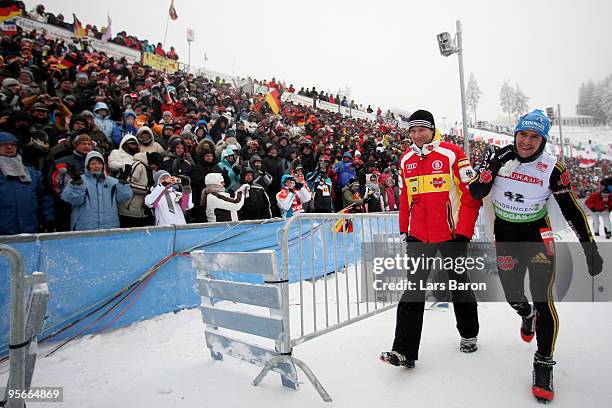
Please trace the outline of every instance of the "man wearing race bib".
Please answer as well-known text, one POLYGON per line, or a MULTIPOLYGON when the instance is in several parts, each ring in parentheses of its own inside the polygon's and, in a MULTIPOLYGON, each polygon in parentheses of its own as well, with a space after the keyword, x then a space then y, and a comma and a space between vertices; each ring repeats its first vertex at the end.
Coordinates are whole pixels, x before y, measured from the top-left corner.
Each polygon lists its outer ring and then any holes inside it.
POLYGON ((522 318, 521 338, 529 343, 537 333, 537 349, 534 360, 532 394, 541 402, 551 401, 554 396, 552 376, 553 356, 559 321, 552 294, 554 279, 554 241, 547 210, 547 202, 552 194, 558 203, 563 215, 578 236, 587 257, 588 272, 593 277, 602 271, 602 259, 595 245, 584 213, 577 201, 570 184, 570 175, 564 165, 556 157, 544 151, 551 123, 541 110, 534 110, 520 118, 514 132, 514 144, 498 149, 491 147, 485 154, 469 187, 472 196, 478 200, 490 195, 495 215, 494 231, 499 275, 507 300, 522 318), (527 268, 529 272, 530 288, 534 306, 530 304, 524 293, 524 279, 527 268))

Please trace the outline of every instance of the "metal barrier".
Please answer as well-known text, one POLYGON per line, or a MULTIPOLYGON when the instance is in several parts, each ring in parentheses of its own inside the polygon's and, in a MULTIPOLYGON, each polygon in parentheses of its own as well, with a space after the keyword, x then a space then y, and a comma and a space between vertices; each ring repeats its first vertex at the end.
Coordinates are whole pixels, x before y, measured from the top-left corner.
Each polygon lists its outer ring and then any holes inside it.
POLYGON ((23 398, 8 398, 10 390, 28 391, 31 385, 38 350, 37 337, 42 331, 46 313, 49 294, 46 273, 35 272, 30 276, 25 276, 23 258, 16 250, 9 246, 0 243, 0 255, 6 256, 11 264, 10 327, 9 366, 9 378, 2 404, 10 408, 24 408, 25 404, 23 398), (27 302, 25 300, 28 287, 31 287, 27 302))
MULTIPOLYGON (((293 348, 302 343, 390 309, 397 305, 401 296, 400 291, 373 291, 374 279, 383 279, 383 283, 401 283, 405 271, 399 270, 383 276, 375 274, 371 262, 374 257, 393 256, 404 249, 400 239, 398 213, 334 214, 301 213, 290 218, 278 232, 282 255, 282 271, 278 272, 274 251, 221 253, 191 252, 194 269, 198 270, 198 290, 202 298, 202 317, 206 325, 205 338, 213 359, 221 360, 223 354, 228 354, 264 368, 253 382, 256 386, 270 370, 280 373, 283 385, 297 389, 296 365, 301 368, 325 401, 332 399, 306 364, 292 356, 293 348), (264 285, 239 283, 213 278, 212 272, 252 273, 264 275, 264 285), (248 338, 233 338, 220 331, 219 327, 274 340, 275 349, 263 348, 248 338), (268 308, 269 316, 246 313, 241 309, 236 310, 236 303, 268 308), (214 299, 231 301, 230 310, 220 310, 214 306, 214 299)), ((477 238, 483 239, 485 232, 479 220, 477 238)))
POLYGON ((362 262, 361 251, 371 249, 371 255, 383 256, 391 253, 391 248, 395 245, 399 245, 400 239, 397 213, 334 214, 315 214, 301 213, 288 220, 282 232, 281 245, 283 257, 282 276, 286 280, 293 266, 299 268, 299 298, 291 304, 298 309, 296 318, 298 327, 292 334, 290 341, 291 347, 392 308, 400 300, 372 296, 370 289, 374 276, 367 262, 362 262), (308 274, 303 268, 305 256, 310 258, 311 269, 308 274), (303 248, 304 240, 310 240, 310 254, 303 254, 303 248), (298 239, 291 239, 291 231, 297 228, 298 239), (322 272, 317 276, 317 265, 322 266, 322 272), (386 244, 374 246, 375 242, 386 244), (307 228, 306 235, 302 232, 307 228))
POLYGON ((295 366, 300 367, 325 401, 331 401, 331 399, 308 367, 301 361, 291 355, 289 336, 290 330, 289 311, 288 280, 280 278, 274 251, 264 251, 249 253, 208 253, 201 251, 193 251, 191 255, 193 266, 197 271, 197 283, 198 291, 202 298, 201 312, 203 321, 206 326, 205 333, 206 343, 213 359, 222 360, 224 353, 252 364, 264 367, 251 384, 258 385, 270 370, 278 372, 281 376, 282 384, 293 389, 298 389, 298 380, 295 366), (250 273, 263 275, 264 285, 241 283, 211 278, 214 272, 250 273), (215 306, 215 300, 226 300, 240 305, 239 311, 215 306), (260 346, 251 339, 254 337, 274 340, 275 349, 260 346), (224 332, 220 328, 242 335, 242 338, 233 337, 224 332), (257 309, 266 308, 269 316, 257 313, 257 309))

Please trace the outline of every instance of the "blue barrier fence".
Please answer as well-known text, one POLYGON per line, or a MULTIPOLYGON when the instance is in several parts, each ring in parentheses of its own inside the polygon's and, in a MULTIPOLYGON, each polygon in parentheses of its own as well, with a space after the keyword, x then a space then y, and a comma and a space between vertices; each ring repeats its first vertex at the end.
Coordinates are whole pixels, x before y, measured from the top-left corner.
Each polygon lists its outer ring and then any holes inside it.
MULTIPOLYGON (((266 249, 276 250, 280 269, 282 258, 277 237, 285 224, 285 220, 269 220, 265 222, 218 223, 170 227, 156 227, 52 234, 25 235, 0 238, 0 242, 10 245, 19 251, 24 259, 27 275, 37 270, 47 273, 50 294, 48 316, 42 338, 63 330, 52 338, 58 340, 82 334, 94 333, 104 328, 117 328, 161 314, 199 305, 200 300, 195 289, 195 274, 189 259, 181 256, 169 259, 146 284, 134 289, 128 308, 124 310, 125 304, 108 311, 116 301, 115 296, 138 279, 161 260, 173 253, 187 251, 195 246, 206 251, 225 252, 256 251, 266 249), (108 306, 96 312, 92 311, 108 302, 108 306)), ((343 267, 345 263, 335 264, 331 257, 324 263, 317 248, 333 246, 335 234, 338 259, 351 263, 360 257, 360 245, 354 249, 352 234, 362 237, 362 226, 355 222, 353 234, 334 233, 334 222, 317 220, 310 224, 292 226, 289 234, 290 250, 297 252, 299 245, 304 254, 313 254, 312 258, 304 257, 301 265, 289 256, 289 281, 293 282, 299 279, 300 270, 309 277, 322 275, 343 267)), ((0 357, 8 354, 10 270, 6 259, 0 257, 0 357)), ((245 282, 261 283, 253 280, 261 278, 250 274, 233 274, 228 271, 229 279, 245 282)), ((369 225, 364 227, 369 230, 377 227, 369 225)))

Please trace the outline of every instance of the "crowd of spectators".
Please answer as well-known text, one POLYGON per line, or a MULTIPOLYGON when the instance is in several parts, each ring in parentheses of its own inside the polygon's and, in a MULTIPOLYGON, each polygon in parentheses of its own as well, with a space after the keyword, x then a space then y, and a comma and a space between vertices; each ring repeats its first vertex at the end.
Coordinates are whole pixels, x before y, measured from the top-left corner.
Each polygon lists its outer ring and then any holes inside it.
MULTIPOLYGON (((154 45, 147 40, 141 40, 136 36, 130 35, 125 31, 120 31, 108 39, 108 41, 129 48, 142 52, 149 52, 178 61, 179 57, 174 47, 172 45, 169 50, 164 50, 161 41, 154 45)), ((74 21, 70 22, 66 21, 66 17, 61 13, 55 14, 46 10, 43 4, 36 5, 32 10, 27 11, 24 3, 20 1, 13 2, 19 5, 22 10, 22 15, 35 21, 46 23, 63 28, 70 31, 74 31, 74 21)), ((108 27, 103 27, 99 28, 95 25, 89 24, 83 24, 87 37, 92 37, 99 40, 103 38, 108 27)))
MULTIPOLYGON (((92 50, 80 50, 75 44, 49 38, 38 32, 26 33, 19 30, 16 35, 2 36, 2 58, 0 64, 0 211, 5 221, 0 228, 0 235, 123 227, 288 217, 299 212, 334 212, 344 209, 357 212, 393 211, 398 209, 397 167, 400 156, 410 145, 407 131, 380 117, 375 121, 347 117, 338 112, 284 102, 276 115, 261 94, 251 94, 219 79, 213 81, 182 72, 167 74, 137 63, 132 64, 92 50), (69 67, 61 62, 67 57, 72 63, 69 67)), ((472 145, 473 159, 477 162, 487 145, 478 141, 472 145)), ((279 85, 273 79, 265 84, 278 89, 279 85)), ((445 135, 448 140, 461 143, 456 137, 445 135)), ((571 170, 574 177, 582 177, 582 173, 571 170)), ((586 179, 585 192, 592 180, 586 179)))

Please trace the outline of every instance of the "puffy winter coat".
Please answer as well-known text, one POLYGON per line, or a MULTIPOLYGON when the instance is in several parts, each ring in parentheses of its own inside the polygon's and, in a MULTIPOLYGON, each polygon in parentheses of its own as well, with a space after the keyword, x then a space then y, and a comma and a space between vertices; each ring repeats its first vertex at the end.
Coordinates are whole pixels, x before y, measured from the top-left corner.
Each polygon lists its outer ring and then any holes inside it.
POLYGON ((120 171, 124 169, 127 164, 131 165, 134 161, 134 157, 123 149, 123 147, 129 140, 137 142, 136 137, 132 135, 125 135, 121 141, 118 149, 114 149, 110 154, 108 158, 108 166, 113 175, 120 171))
MULTIPOLYGON (((82 182, 78 184, 72 182, 68 183, 61 195, 62 200, 72 205, 71 222, 71 230, 76 231, 116 228, 120 226, 118 214, 118 204, 128 201, 133 195, 131 188, 126 184, 119 183, 117 179, 109 176, 97 175, 86 172, 82 177, 82 182)), ((96 152, 92 152, 86 158, 85 169, 91 157, 102 156, 96 152)))
POLYGON ((54 220, 53 205, 53 199, 49 196, 43 194, 43 184, 41 172, 31 167, 26 165, 27 170, 30 174, 32 181, 28 183, 22 182, 18 178, 12 177, 6 178, 0 170, 0 218, 2 221, 0 224, 0 235, 5 235, 27 233, 37 233, 39 230, 39 216, 41 212, 45 220, 50 221, 54 220))
POLYGON ((138 218, 145 218, 148 214, 144 204, 145 197, 149 192, 150 179, 151 175, 146 162, 146 156, 143 154, 137 154, 134 156, 135 160, 131 163, 132 167, 129 179, 129 184, 133 192, 133 197, 124 203, 119 204, 118 209, 119 215, 124 216, 138 218))

